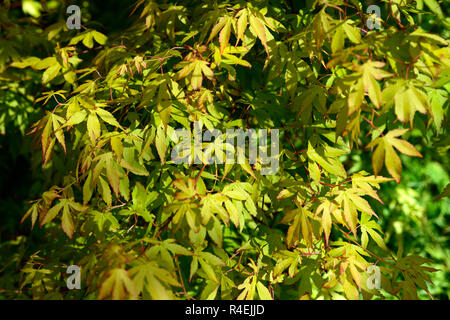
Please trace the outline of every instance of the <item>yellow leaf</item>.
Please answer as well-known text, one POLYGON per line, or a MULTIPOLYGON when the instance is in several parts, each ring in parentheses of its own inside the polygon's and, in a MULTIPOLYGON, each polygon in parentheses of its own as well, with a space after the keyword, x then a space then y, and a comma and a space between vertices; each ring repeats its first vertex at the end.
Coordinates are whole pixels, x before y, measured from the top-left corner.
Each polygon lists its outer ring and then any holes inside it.
POLYGON ((356 207, 362 212, 368 213, 368 214, 376 216, 378 219, 378 217, 376 214, 372 209, 367 201, 367 200, 364 199, 356 194, 348 192, 348 195, 351 200, 356 207))
POLYGON ((346 21, 342 26, 346 34, 350 41, 351 41, 354 43, 359 43, 361 39, 361 35, 359 29, 353 26, 352 26, 346 21))
POLYGON ((43 74, 42 79, 42 83, 45 84, 49 82, 53 79, 58 75, 60 70, 61 70, 61 66, 59 64, 55 64, 46 69, 46 70, 43 74))
POLYGON ((99 177, 98 182, 98 189, 100 192, 102 196, 102 198, 107 205, 110 206, 112 205, 112 200, 111 191, 107 182, 101 177, 99 177))
POLYGON ((268 289, 259 281, 258 281, 256 286, 259 297, 262 300, 273 300, 271 295, 268 289))
POLYGON ((205 61, 201 61, 201 69, 203 73, 208 79, 213 80, 214 76, 214 72, 211 70, 207 64, 209 64, 205 61))
POLYGON ((95 111, 100 118, 105 122, 116 127, 122 128, 121 126, 114 117, 111 113, 103 109, 99 108, 98 107, 95 111))
POLYGON ((360 78, 356 84, 353 91, 349 94, 348 99, 348 111, 347 116, 349 116, 359 109, 363 101, 364 97, 364 89, 363 82, 360 78))
POLYGON ((157 107, 162 123, 163 121, 164 128, 166 131, 169 120, 171 111, 171 109, 172 103, 169 88, 167 82, 163 82, 159 87, 157 98, 157 107))
POLYGON ((329 236, 331 231, 332 221, 330 213, 329 206, 325 206, 323 210, 322 219, 322 226, 324 231, 325 237, 325 241, 327 245, 329 241, 329 236))
POLYGON ((95 143, 96 139, 100 137, 101 132, 100 127, 100 123, 95 113, 96 112, 91 111, 88 117, 87 123, 87 127, 88 133, 92 143, 95 143))
POLYGON ((346 296, 349 300, 359 300, 359 293, 357 287, 345 278, 344 281, 343 286, 344 292, 346 296))
POLYGON ((310 223, 307 218, 306 214, 306 210, 302 208, 301 218, 301 222, 302 236, 309 246, 312 246, 312 229, 310 223))
POLYGON ((395 105, 395 112, 397 116, 397 117, 400 121, 405 122, 409 121, 411 117, 410 102, 407 93, 407 91, 403 90, 400 91, 396 93, 394 97, 395 105))
POLYGON ((167 148, 166 136, 165 134, 162 126, 159 126, 157 130, 156 138, 155 140, 157 151, 163 165, 165 162, 165 155, 167 148))
POLYGON ((233 202, 229 200, 225 201, 225 206, 230 216, 230 218, 233 223, 236 227, 239 227, 240 221, 240 214, 233 202))
POLYGON ((331 45, 332 51, 334 53, 340 50, 344 47, 344 41, 345 43, 344 36, 344 31, 342 27, 338 27, 333 37, 331 45))
POLYGON ((52 114, 53 129, 56 137, 58 141, 61 145, 63 147, 64 153, 66 153, 66 149, 65 142, 64 134, 62 130, 58 121, 59 120, 60 122, 64 122, 64 119, 56 115, 52 114))
POLYGON ((382 100, 380 87, 378 83, 375 78, 371 75, 367 75, 367 71, 364 74, 364 85, 368 93, 368 95, 370 99, 377 109, 378 108, 382 105, 381 104, 382 100))
POLYGON ((408 142, 404 140, 394 138, 390 138, 390 143, 399 151, 404 154, 411 156, 422 157, 420 153, 413 145, 408 142))
POLYGON ((191 78, 191 85, 194 90, 197 90, 201 88, 202 84, 202 80, 201 66, 200 61, 196 61, 195 67, 191 78))
POLYGON ((127 271, 119 268, 115 268, 109 272, 106 280, 102 284, 99 291, 98 299, 103 299, 109 296, 114 300, 124 300, 127 296, 127 291, 129 299, 137 299, 138 293, 135 285, 133 281, 131 280, 127 271))
POLYGON ((228 19, 225 25, 221 31, 219 35, 220 51, 221 55, 222 54, 226 46, 228 45, 230 36, 231 28, 231 24, 232 20, 230 19, 228 19))
POLYGON ((355 282, 360 289, 361 287, 361 283, 360 274, 353 262, 351 259, 349 263, 349 268, 352 276, 355 282))
POLYGON ((391 145, 385 141, 384 140, 385 150, 385 159, 386 167, 388 171, 398 184, 400 182, 401 176, 401 172, 402 168, 401 161, 397 154, 391 145))
POLYGON ((354 206, 347 196, 347 194, 344 194, 344 217, 347 224, 350 229, 355 237, 356 237, 356 231, 357 217, 358 215, 354 206))
POLYGON ((196 62, 192 62, 183 67, 178 73, 177 80, 181 79, 189 75, 194 69, 196 65, 196 62))
POLYGON ((260 19, 256 17, 252 14, 250 14, 249 21, 252 29, 255 33, 262 43, 265 49, 268 56, 269 56, 269 52, 267 44, 266 32, 264 24, 260 19))
POLYGON ((223 27, 227 22, 228 21, 228 17, 221 17, 216 25, 214 26, 208 39, 207 42, 208 43, 212 40, 223 27))
POLYGON ((240 14, 239 18, 237 22, 237 38, 236 45, 238 44, 239 40, 243 39, 244 33, 247 27, 248 23, 248 13, 247 9, 243 9, 238 13, 240 14))
POLYGON ((224 52, 223 56, 227 59, 231 60, 231 62, 250 68, 251 68, 251 64, 247 61, 239 58, 231 54, 224 52))
POLYGON ((117 157, 121 158, 123 153, 123 146, 121 138, 117 136, 113 136, 110 140, 111 148, 117 156, 117 157))
POLYGON ((119 185, 120 181, 118 173, 116 168, 114 167, 114 163, 112 157, 108 157, 110 158, 106 160, 106 172, 107 178, 117 198, 119 195, 119 185))
POLYGON ((372 156, 372 164, 374 171, 376 177, 383 167, 385 155, 385 150, 383 144, 384 143, 379 143, 372 156))
POLYGON ((74 225, 69 209, 67 205, 65 205, 63 209, 62 220, 62 228, 69 238, 72 238, 74 230, 74 225))

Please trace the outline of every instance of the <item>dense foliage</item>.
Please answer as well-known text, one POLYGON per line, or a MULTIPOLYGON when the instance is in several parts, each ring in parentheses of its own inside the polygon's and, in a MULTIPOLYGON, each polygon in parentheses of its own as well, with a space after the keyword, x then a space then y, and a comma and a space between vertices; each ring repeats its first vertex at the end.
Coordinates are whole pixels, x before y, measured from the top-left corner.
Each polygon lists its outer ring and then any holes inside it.
MULTIPOLYGON (((447 7, 435 0, 419 1, 395 0, 363 3, 351 0, 284 1, 280 0, 242 1, 141 1, 80 2, 82 29, 68 30, 66 8, 75 1, 5 1, 0 6, 0 125, 1 155, 0 292, 0 298, 97 299, 386 299, 448 298, 449 251, 448 245, 448 100, 450 72, 447 7), (175 130, 184 128, 192 132, 194 121, 200 121, 205 129, 279 129, 279 167, 274 175, 260 174, 267 165, 260 156, 257 164, 250 164, 247 147, 245 163, 207 164, 174 163, 172 150, 179 141, 175 130), (68 265, 81 266, 82 289, 70 291, 66 286, 68 265), (380 28, 369 28, 366 6, 376 3, 381 10, 380 28), (381 289, 368 286, 368 267, 375 264, 381 268, 381 289)), ((202 149, 218 153, 217 141, 202 143, 202 149)))

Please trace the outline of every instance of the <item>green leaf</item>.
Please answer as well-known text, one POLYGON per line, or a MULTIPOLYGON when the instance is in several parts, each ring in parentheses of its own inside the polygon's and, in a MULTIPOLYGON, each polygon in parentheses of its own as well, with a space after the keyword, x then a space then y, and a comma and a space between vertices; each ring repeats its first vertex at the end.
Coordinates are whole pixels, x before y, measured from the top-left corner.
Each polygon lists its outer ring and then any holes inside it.
POLYGON ((361 35, 359 29, 349 24, 347 20, 342 26, 346 34, 350 41, 351 41, 354 43, 359 43, 361 40, 361 35))
POLYGON ((32 230, 33 228, 38 216, 38 203, 34 203, 27 211, 20 221, 20 223, 22 223, 30 216, 31 216, 32 222, 32 230))
POLYGON ((164 132, 164 130, 162 126, 159 126, 157 130, 157 132, 155 142, 158 154, 163 165, 165 162, 165 156, 167 148, 166 136, 164 132))
POLYGON ((59 73, 60 69, 61 71, 61 66, 58 64, 54 64, 45 70, 42 77, 42 83, 45 84, 49 82, 55 78, 59 73))
POLYGON ((333 37, 331 46, 333 54, 334 53, 335 53, 343 48, 344 46, 345 41, 344 36, 344 30, 342 27, 338 27, 333 37))
POLYGON ((91 49, 91 47, 92 49, 94 44, 93 40, 93 36, 92 32, 89 32, 85 34, 82 40, 82 43, 87 47, 91 49))
POLYGON ((203 290, 200 296, 200 299, 203 300, 214 300, 217 294, 217 292, 219 288, 219 284, 213 282, 209 282, 205 288, 203 290))
POLYGON ((119 195, 119 189, 120 179, 113 159, 110 156, 110 158, 106 160, 106 175, 109 182, 117 198, 119 195))
POLYGON ((93 32, 92 30, 92 35, 96 42, 102 45, 104 45, 106 43, 107 39, 107 37, 103 34, 99 32, 94 30, 93 32))
POLYGON ((49 210, 48 210, 40 224, 42 226, 52 221, 58 214, 64 206, 66 203, 66 201, 64 200, 60 200, 60 201, 49 210))
POLYGON ((208 278, 209 279, 217 283, 218 281, 216 274, 210 264, 205 261, 204 259, 200 258, 198 260, 200 263, 202 269, 206 274, 208 278))
POLYGON ((62 220, 62 227, 67 236, 72 239, 74 231, 74 224, 72 219, 71 214, 69 210, 68 205, 65 205, 63 209, 62 220))
MULTIPOLYGON (((15 61, 10 64, 11 67, 19 68, 22 69, 30 66, 34 66, 35 65, 41 61, 38 57, 28 57, 20 61, 15 61)), ((55 61, 56 63, 56 60, 55 61)))
POLYGON ((326 159, 324 158, 324 154, 322 155, 317 152, 316 151, 313 147, 309 141, 308 149, 307 154, 309 158, 317 163, 323 168, 330 173, 339 176, 343 177, 347 177, 346 171, 340 162, 335 160, 330 157, 326 159))
POLYGON ((98 182, 98 189, 102 196, 102 198, 107 205, 110 206, 112 205, 112 200, 111 191, 107 182, 101 177, 99 177, 98 182))
POLYGON ((434 200, 434 201, 438 201, 445 197, 449 197, 450 195, 450 183, 448 183, 444 189, 434 200))
POLYGON ((104 121, 109 124, 123 129, 111 113, 105 110, 100 108, 96 108, 95 111, 96 114, 104 121))

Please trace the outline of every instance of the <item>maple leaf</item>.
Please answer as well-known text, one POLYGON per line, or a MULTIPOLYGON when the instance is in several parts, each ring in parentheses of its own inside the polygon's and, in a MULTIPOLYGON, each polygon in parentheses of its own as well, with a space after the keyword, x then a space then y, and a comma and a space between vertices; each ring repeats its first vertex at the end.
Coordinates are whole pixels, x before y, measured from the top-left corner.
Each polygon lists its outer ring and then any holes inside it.
POLYGON ((286 240, 287 245, 290 246, 294 245, 296 242, 300 240, 300 233, 303 237, 303 238, 309 246, 312 246, 312 242, 313 234, 312 227, 309 218, 312 217, 312 213, 302 207, 300 207, 289 212, 279 223, 287 223, 291 222, 290 226, 287 233, 286 240))
POLYGON ((107 278, 103 282, 99 290, 98 299, 103 299, 109 296, 114 300, 123 300, 128 296, 129 299, 137 299, 138 295, 138 292, 134 283, 130 278, 128 271, 120 268, 116 268, 109 271, 107 278))
POLYGON ((427 95, 420 89, 419 89, 410 81, 400 79, 392 83, 383 90, 382 100, 386 102, 394 100, 395 104, 395 113, 398 119, 402 122, 410 122, 411 126, 413 125, 414 116, 416 111, 425 114, 431 107, 427 95))
POLYGON ((423 157, 418 150, 413 145, 406 141, 398 138, 396 138, 406 133, 409 129, 396 129, 389 131, 386 135, 377 138, 368 144, 366 148, 372 148, 376 146, 376 148, 372 156, 372 164, 374 171, 376 177, 384 164, 385 164, 388 171, 398 184, 401 178, 401 172, 402 168, 401 161, 394 148, 406 155, 419 157, 423 157))

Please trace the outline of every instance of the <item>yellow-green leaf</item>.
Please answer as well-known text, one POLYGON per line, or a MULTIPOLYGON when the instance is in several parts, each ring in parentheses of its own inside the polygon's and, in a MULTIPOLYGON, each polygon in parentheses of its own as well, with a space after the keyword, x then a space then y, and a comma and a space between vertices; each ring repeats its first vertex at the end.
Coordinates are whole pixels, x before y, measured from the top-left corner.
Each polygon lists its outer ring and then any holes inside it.
POLYGON ((101 134, 100 123, 95 113, 96 112, 90 111, 87 122, 87 127, 88 133, 92 143, 95 143, 96 139, 98 139, 99 138, 101 134))

